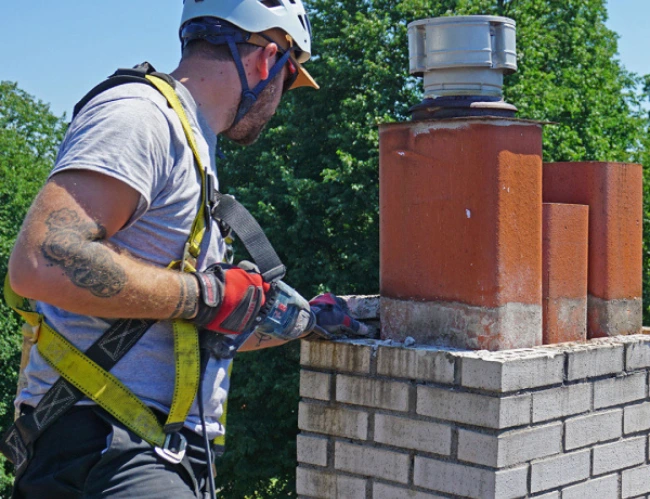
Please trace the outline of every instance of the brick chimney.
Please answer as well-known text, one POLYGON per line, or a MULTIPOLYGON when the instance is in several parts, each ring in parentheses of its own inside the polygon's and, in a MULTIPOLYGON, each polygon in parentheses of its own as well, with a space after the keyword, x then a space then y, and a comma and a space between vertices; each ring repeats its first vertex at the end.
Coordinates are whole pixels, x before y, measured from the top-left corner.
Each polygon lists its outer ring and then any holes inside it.
POLYGON ((352 315, 361 320, 380 320, 382 340, 302 341, 301 360, 297 485, 298 499, 573 498, 632 498, 650 495, 650 395, 650 335, 641 333, 642 166, 614 163, 580 163, 542 164, 542 124, 514 118, 515 107, 501 100, 503 74, 516 70, 514 21, 485 15, 421 20, 409 25, 411 73, 423 75, 425 100, 412 108, 412 121, 380 126, 380 297, 346 297, 352 315))
POLYGON ((496 350, 533 346, 542 344, 542 124, 514 118, 515 107, 502 101, 503 74, 516 70, 515 24, 511 19, 489 16, 462 16, 417 21, 409 25, 411 74, 423 75, 425 100, 413 108, 413 122, 380 125, 380 254, 382 338, 401 340, 410 335, 419 343, 466 348, 496 350))

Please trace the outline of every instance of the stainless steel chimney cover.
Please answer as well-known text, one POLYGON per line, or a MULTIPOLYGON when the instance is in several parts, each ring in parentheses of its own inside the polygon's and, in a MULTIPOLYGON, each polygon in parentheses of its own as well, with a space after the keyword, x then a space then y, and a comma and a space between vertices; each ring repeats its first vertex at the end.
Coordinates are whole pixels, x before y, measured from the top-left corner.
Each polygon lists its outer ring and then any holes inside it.
POLYGON ((502 98, 503 75, 517 71, 516 42, 516 21, 505 17, 477 15, 472 16, 441 17, 414 21, 408 25, 410 74, 424 77, 424 99, 467 96, 497 98, 502 98))

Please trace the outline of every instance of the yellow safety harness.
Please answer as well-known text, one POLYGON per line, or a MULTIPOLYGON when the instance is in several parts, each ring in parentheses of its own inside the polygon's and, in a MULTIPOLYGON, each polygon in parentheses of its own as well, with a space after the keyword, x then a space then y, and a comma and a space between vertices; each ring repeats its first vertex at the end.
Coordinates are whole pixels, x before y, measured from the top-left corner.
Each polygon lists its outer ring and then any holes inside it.
MULTIPOLYGON (((140 437, 154 446, 159 454, 173 462, 179 462, 182 457, 178 452, 169 449, 171 436, 175 434, 182 428, 199 389, 200 369, 199 334, 194 324, 183 320, 173 320, 175 368, 175 384, 171 407, 164 425, 160 423, 154 412, 139 399, 117 378, 82 352, 45 322, 44 317, 31 309, 28 301, 14 292, 6 279, 4 293, 8 305, 21 315, 28 324, 39 331, 36 344, 40 354, 61 377, 140 437)), ((206 202, 207 190, 207 175, 199 154, 194 134, 184 109, 173 87, 165 79, 153 74, 145 74, 145 78, 166 98, 169 105, 178 115, 201 178, 201 206, 195 218, 181 258, 170 263, 169 268, 176 268, 185 272, 194 272, 205 232, 210 219, 209 207, 206 202)), ((18 454, 10 457, 19 471, 24 461, 28 460, 28 450, 19 448, 19 433, 11 434, 12 427, 5 435, 2 451, 6 454, 18 454)), ((220 436, 212 442, 218 447, 224 445, 226 437, 220 436)), ((139 338, 154 321, 142 322, 143 326, 139 338)), ((225 405, 220 422, 225 425, 226 410, 225 405)))

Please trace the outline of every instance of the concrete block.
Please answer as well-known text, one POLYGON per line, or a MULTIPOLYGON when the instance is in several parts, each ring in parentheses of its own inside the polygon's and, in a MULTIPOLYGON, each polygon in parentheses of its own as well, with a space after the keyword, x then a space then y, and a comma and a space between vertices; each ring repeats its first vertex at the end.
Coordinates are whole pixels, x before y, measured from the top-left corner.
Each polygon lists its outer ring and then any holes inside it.
POLYGON ((640 341, 626 345, 626 370, 630 371, 633 370, 650 368, 650 337, 646 336, 640 336, 640 341))
POLYGON ((545 494, 532 496, 530 496, 535 498, 533 499, 560 499, 560 493, 559 491, 556 491, 545 494))
POLYGON ((650 402, 626 406, 624 409, 624 433, 627 434, 643 431, 650 429, 650 402))
POLYGON ((643 214, 642 205, 642 165, 615 163, 557 163, 543 164, 543 197, 545 202, 586 204, 590 206, 589 219, 589 282, 588 287, 590 298, 588 309, 589 337, 613 336, 619 334, 635 334, 641 331, 641 315, 642 237, 643 214))
POLYGON ((378 379, 341 375, 336 375, 336 400, 345 403, 375 407, 399 411, 408 411, 409 407, 409 397, 412 387, 409 383, 389 381, 378 379))
POLYGON ((601 442, 616 439, 622 436, 623 409, 615 409, 617 410, 607 411, 567 419, 565 423, 565 447, 567 451, 601 442))
POLYGON ((644 372, 598 381, 594 384, 594 407, 595 409, 628 403, 646 398, 648 393, 647 384, 647 374, 644 372))
POLYGON ((371 346, 351 343, 319 341, 301 341, 301 365, 308 367, 365 374, 369 373, 370 369, 372 350, 371 346))
POLYGON ((380 299, 379 295, 340 295, 339 297, 346 303, 349 313, 353 318, 361 320, 378 319, 380 311, 380 299))
POLYGON ((465 497, 485 499, 507 499, 521 497, 527 495, 527 484, 528 466, 524 466, 500 471, 496 471, 459 464, 431 459, 416 455, 414 467, 414 482, 416 486, 443 493, 465 497))
POLYGON ((451 426, 442 425, 437 423, 381 414, 375 414, 374 441, 406 449, 415 450, 448 456, 451 452, 451 441, 452 437, 451 426))
POLYGON ((500 429, 523 425, 530 423, 530 410, 531 398, 529 394, 499 398, 447 389, 422 386, 418 386, 416 412, 421 415, 462 423, 489 428, 500 429))
POLYGON ((533 493, 551 489, 564 485, 583 480, 589 477, 590 473, 590 450, 582 450, 584 451, 575 452, 545 459, 531 463, 531 492, 533 493))
POLYGON ((442 496, 416 491, 405 488, 400 488, 385 484, 377 482, 373 483, 372 496, 373 499, 419 499, 446 499, 442 496))
POLYGON ((298 463, 302 463, 311 464, 324 467, 327 466, 327 453, 328 439, 325 437, 321 437, 299 434, 297 437, 297 459, 298 463))
POLYGON ((588 219, 589 207, 585 205, 571 204, 543 203, 543 233, 542 256, 543 340, 543 344, 555 344, 565 342, 586 340, 587 336, 588 219))
POLYGON ((351 444, 343 442, 335 442, 335 469, 355 474, 373 477, 404 484, 408 483, 410 460, 409 454, 396 452, 374 447, 351 444))
POLYGON ((423 348, 403 348, 380 346, 378 350, 377 363, 377 374, 397 378, 403 378, 449 384, 454 384, 455 356, 448 351, 423 348))
POLYGON ((478 121, 459 124, 444 120, 380 125, 380 247, 382 336, 395 339, 406 331, 420 343, 439 344, 469 348, 494 350, 533 346, 541 342, 541 127, 507 120, 498 124, 478 121), (537 309, 525 323, 507 319, 499 309, 517 303, 537 309), (440 320, 420 329, 420 305, 431 306, 430 312, 440 320), (437 308, 440 302, 470 305, 475 309, 437 308), (385 302, 385 298, 402 300, 401 305, 385 302), (404 259, 404 248, 409 248, 409 258, 404 259), (466 327, 461 327, 457 318, 465 322, 466 327))
POLYGON ((504 432, 498 435, 489 435, 463 429, 459 429, 458 442, 458 460, 484 465, 496 468, 503 468, 526 462, 535 459, 549 456, 562 452, 562 423, 558 423, 525 429, 504 432))
POLYGON ((499 441, 497 435, 486 434, 463 429, 458 429, 458 442, 457 457, 459 461, 475 464, 479 464, 495 468, 499 467, 498 463, 499 457, 499 441))
POLYGON ((297 494, 301 496, 307 496, 317 499, 366 499, 366 480, 360 478, 350 477, 302 467, 298 467, 297 472, 297 494))
POLYGON ((579 384, 539 391, 532 394, 532 419, 534 423, 549 420, 580 413, 590 410, 592 394, 592 386, 588 383, 579 384))
POLYGON ((506 499, 520 497, 527 493, 528 483, 529 465, 498 471, 494 473, 494 499, 506 499))
POLYGON ((300 430, 362 440, 367 439, 368 433, 368 413, 364 411, 353 410, 335 407, 331 407, 321 404, 313 404, 302 402, 299 405, 298 425, 300 430))
POLYGON ((650 493, 650 465, 639 467, 622 471, 622 477, 621 481, 622 489, 622 498, 626 498, 635 497, 643 494, 650 493))
POLYGON ((331 385, 332 375, 318 372, 301 370, 300 375, 300 396, 302 397, 328 401, 331 399, 331 385))
POLYGON ((577 499, 614 498, 618 497, 618 485, 619 479, 617 473, 596 479, 592 479, 582 483, 562 489, 562 499, 577 499))
POLYGON ((620 344, 590 344, 579 347, 573 347, 566 352, 567 360, 567 379, 571 381, 610 374, 617 374, 624 371, 624 345, 620 344))
POLYGON ((593 337, 612 337, 616 335, 635 335, 640 333, 643 314, 642 302, 641 298, 628 299, 608 300, 601 299, 597 297, 588 295, 588 336, 593 337))
POLYGON ((461 384, 467 387, 500 392, 523 390, 537 387, 562 383, 564 372, 564 357, 560 352, 556 355, 543 350, 528 349, 495 352, 484 352, 461 354, 461 384))
POLYGON ((464 303, 440 301, 432 302, 399 299, 382 296, 381 300, 382 314, 382 324, 381 335, 382 339, 404 341, 406 337, 414 337, 417 344, 475 350, 502 350, 526 348, 542 344, 542 306, 535 304, 509 303, 493 308, 474 306, 464 303), (505 330, 508 334, 502 335, 505 330))
POLYGON ((634 466, 646 462, 646 437, 637 437, 616 442, 597 446, 593 448, 593 462, 592 475, 598 475, 634 466))

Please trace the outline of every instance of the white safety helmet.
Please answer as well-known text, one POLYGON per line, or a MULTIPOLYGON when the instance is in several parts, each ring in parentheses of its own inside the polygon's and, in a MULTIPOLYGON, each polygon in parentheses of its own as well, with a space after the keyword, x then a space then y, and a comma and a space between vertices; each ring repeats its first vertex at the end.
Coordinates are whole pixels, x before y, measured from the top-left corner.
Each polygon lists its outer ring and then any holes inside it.
POLYGON ((184 36, 184 28, 208 18, 219 19, 253 35, 247 42, 264 47, 270 38, 284 51, 290 50, 292 61, 297 70, 291 89, 302 87, 320 88, 318 84, 302 65, 311 57, 311 28, 307 14, 301 0, 184 0, 184 4, 180 28, 181 38, 185 43, 192 35, 184 36), (255 35, 264 33, 263 38, 255 35))
POLYGON ((190 20, 203 17, 215 17, 226 21, 249 33, 260 33, 275 28, 282 30, 293 39, 296 47, 295 56, 298 63, 305 63, 311 57, 311 27, 304 7, 301 0, 184 0, 184 4, 181 22, 181 27, 190 20))

